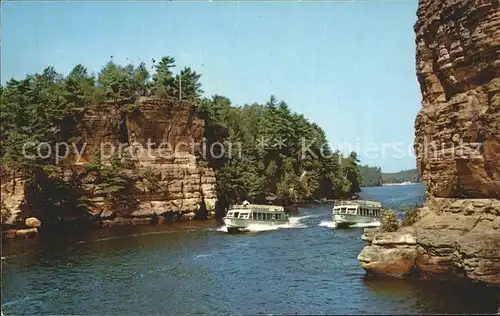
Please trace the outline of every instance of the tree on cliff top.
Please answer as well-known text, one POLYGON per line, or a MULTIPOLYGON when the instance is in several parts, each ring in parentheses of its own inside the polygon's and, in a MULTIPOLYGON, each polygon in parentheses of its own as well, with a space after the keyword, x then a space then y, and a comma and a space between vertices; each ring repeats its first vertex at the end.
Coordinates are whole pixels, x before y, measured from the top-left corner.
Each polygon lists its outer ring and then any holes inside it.
POLYGON ((109 61, 99 73, 97 82, 98 84, 98 88, 101 90, 104 97, 107 100, 119 101, 120 100, 129 98, 133 96, 131 89, 130 81, 130 77, 126 69, 116 64, 112 61, 109 61))
POLYGON ((3 92, 2 99, 2 137, 3 141, 2 154, 2 163, 8 166, 24 169, 29 171, 39 165, 53 163, 55 152, 44 146, 40 152, 45 158, 41 158, 38 154, 36 148, 42 142, 52 146, 59 138, 60 122, 68 113, 68 104, 63 96, 63 78, 51 67, 47 67, 42 74, 28 75, 25 79, 18 81, 13 79, 8 82, 3 92))
POLYGON ((166 56, 161 59, 158 65, 155 65, 156 72, 153 76, 153 86, 152 93, 160 97, 175 96, 176 91, 175 88, 175 78, 172 70, 171 69, 175 67, 175 58, 170 56, 166 56))
POLYGON ((79 107, 86 106, 92 103, 93 99, 95 84, 95 79, 93 75, 89 75, 86 68, 79 64, 80 65, 75 66, 66 78, 65 78, 63 83, 64 87, 64 96, 69 106, 75 107, 79 107))
POLYGON ((182 100, 187 100, 193 102, 197 102, 203 93, 204 92, 199 81, 201 74, 199 74, 194 71, 189 67, 186 67, 180 71, 180 73, 175 76, 174 85, 174 90, 176 94, 180 96, 182 100))
MULTIPOLYGON (((329 148, 324 131, 316 124, 311 122, 302 115, 292 112, 285 101, 279 101, 273 94, 265 104, 254 103, 241 106, 233 106, 227 97, 216 95, 209 98, 200 98, 203 92, 199 74, 187 66, 177 74, 172 73, 176 59, 166 56, 158 64, 152 81, 144 63, 136 67, 132 65, 120 66, 111 61, 105 65, 96 78, 81 65, 75 66, 66 79, 49 66, 42 74, 27 75, 23 80, 10 80, 1 91, 0 114, 2 121, 0 132, 2 164, 32 175, 36 173, 39 179, 56 179, 49 167, 55 162, 54 149, 50 154, 42 149, 41 153, 48 156, 40 157, 37 152, 37 147, 41 142, 48 143, 52 150, 56 142, 63 141, 70 142, 71 133, 65 133, 68 127, 64 125, 73 108, 86 106, 104 101, 122 101, 153 93, 159 96, 178 98, 178 91, 182 88, 182 99, 198 103, 198 115, 205 120, 205 136, 209 143, 227 141, 223 150, 213 152, 216 156, 223 154, 219 159, 209 158, 209 163, 216 171, 218 197, 223 205, 248 199, 258 202, 277 197, 292 202, 312 199, 344 197, 359 190, 359 173, 357 156, 353 154, 346 158, 329 148), (307 145, 307 153, 303 152, 302 145, 307 145)), ((106 178, 110 178, 106 191, 117 192, 124 181, 110 179, 115 170, 111 170, 106 178)))

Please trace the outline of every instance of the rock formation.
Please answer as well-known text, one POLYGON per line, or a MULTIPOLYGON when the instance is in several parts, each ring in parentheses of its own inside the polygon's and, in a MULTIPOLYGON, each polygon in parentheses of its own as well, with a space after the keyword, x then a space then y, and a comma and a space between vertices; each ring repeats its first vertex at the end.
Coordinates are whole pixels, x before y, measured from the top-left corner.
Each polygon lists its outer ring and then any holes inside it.
MULTIPOLYGON (((81 184, 82 194, 93 202, 88 210, 93 219, 105 224, 150 223, 153 217, 160 221, 164 218, 206 218, 213 215, 216 200, 214 171, 200 158, 200 152, 203 148, 204 121, 197 117, 195 108, 187 103, 176 100, 142 97, 131 104, 118 105, 114 103, 107 103, 94 108, 85 110, 66 120, 61 128, 65 138, 74 140, 81 157, 71 147, 63 164, 56 166, 67 178, 84 173, 88 162, 92 161, 96 151, 102 148, 101 157, 102 163, 107 164, 112 157, 119 157, 122 163, 119 172, 128 181, 129 195, 126 200, 110 202, 108 197, 96 182, 92 175, 86 175, 81 184)), ((33 211, 26 208, 28 200, 25 181, 18 179, 2 183, 2 223, 19 228, 25 228, 25 219, 33 215, 33 211)), ((43 216, 43 211, 33 210, 37 212, 43 216)), ((37 221, 30 219, 30 224, 37 221)))
POLYGON ((491 284, 500 284, 500 70, 500 17, 499 2, 495 0, 444 1, 420 0, 416 26, 416 69, 422 95, 422 107, 415 120, 415 150, 417 157, 417 165, 426 188, 425 206, 420 210, 419 218, 412 228, 412 237, 402 238, 409 230, 399 231, 389 238, 382 232, 370 237, 372 245, 365 248, 359 256, 360 264, 370 273, 397 272, 401 275, 413 273, 423 278, 445 278, 461 276, 491 284), (382 246, 381 240, 398 240, 398 244, 389 241, 382 246), (401 269, 394 265, 397 260, 401 269))

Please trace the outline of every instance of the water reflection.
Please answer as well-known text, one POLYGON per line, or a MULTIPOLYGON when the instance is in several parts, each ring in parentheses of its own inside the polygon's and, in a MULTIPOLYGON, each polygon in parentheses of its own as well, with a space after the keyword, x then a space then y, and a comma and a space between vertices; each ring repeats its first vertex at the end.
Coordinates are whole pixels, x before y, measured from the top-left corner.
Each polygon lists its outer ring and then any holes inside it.
POLYGON ((401 280, 388 277, 378 277, 364 276, 363 281, 367 288, 377 296, 393 299, 414 301, 410 305, 414 306, 422 313, 463 313, 467 314, 480 313, 492 314, 497 312, 500 306, 499 295, 500 293, 498 288, 490 287, 485 285, 472 283, 467 281, 441 281, 419 280, 401 280))

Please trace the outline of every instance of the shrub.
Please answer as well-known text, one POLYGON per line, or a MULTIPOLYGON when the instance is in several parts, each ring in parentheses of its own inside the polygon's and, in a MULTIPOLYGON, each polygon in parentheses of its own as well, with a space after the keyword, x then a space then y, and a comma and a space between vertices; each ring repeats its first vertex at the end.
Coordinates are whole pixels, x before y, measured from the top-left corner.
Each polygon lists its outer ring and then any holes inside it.
POLYGON ((414 206, 416 207, 406 207, 402 209, 403 213, 404 213, 404 217, 401 223, 401 226, 410 226, 414 224, 418 219, 419 214, 419 210, 418 206, 414 206))
POLYGON ((121 110, 126 113, 133 113, 139 111, 139 104, 128 104, 124 106, 123 106, 121 110))
POLYGON ((394 232, 398 229, 399 225, 396 212, 392 210, 384 210, 382 214, 380 223, 380 227, 381 231, 386 232, 394 232))

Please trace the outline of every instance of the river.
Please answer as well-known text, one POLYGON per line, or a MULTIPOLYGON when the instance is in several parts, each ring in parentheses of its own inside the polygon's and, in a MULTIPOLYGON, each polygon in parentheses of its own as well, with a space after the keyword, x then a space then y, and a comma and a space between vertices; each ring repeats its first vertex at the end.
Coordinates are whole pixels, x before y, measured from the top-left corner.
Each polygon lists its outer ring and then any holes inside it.
MULTIPOLYGON (((301 213, 288 227, 270 231, 258 231, 235 235, 227 235, 216 221, 178 223, 162 226, 138 226, 103 229, 59 241, 47 240, 5 241, 3 245, 2 275, 3 283, 3 313, 10 314, 101 314, 117 315, 140 314, 357 314, 365 313, 386 314, 453 313, 496 313, 498 306, 497 293, 483 286, 445 282, 406 280, 366 277, 356 258, 365 243, 360 239, 362 228, 332 229, 329 221, 331 206, 302 207, 301 213)), ((422 185, 364 188, 362 198, 378 199, 386 206, 397 207, 422 202, 424 189, 422 185)))

